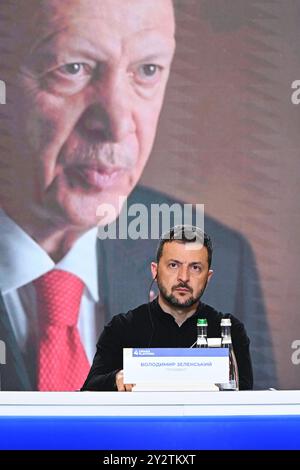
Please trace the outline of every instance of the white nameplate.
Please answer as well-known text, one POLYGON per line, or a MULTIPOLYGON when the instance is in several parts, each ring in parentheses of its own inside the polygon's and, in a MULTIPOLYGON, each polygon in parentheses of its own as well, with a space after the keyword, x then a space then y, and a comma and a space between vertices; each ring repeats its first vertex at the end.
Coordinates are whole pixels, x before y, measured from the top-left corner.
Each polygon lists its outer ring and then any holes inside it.
POLYGON ((223 383, 229 380, 229 360, 227 348, 124 348, 123 354, 124 384, 137 384, 141 383, 146 384, 157 383, 170 385, 180 383, 188 384, 203 383, 223 383))

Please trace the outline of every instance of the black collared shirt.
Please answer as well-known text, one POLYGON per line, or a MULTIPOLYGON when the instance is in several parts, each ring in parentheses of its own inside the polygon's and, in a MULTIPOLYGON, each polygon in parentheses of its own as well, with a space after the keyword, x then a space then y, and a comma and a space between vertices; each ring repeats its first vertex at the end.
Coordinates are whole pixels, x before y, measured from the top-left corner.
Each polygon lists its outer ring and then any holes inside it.
POLYGON ((168 347, 190 347, 195 343, 197 336, 197 318, 206 318, 208 323, 208 337, 221 337, 221 332, 220 322, 223 317, 230 318, 232 324, 231 329, 232 343, 238 365, 239 375, 239 390, 253 389, 253 377, 249 346, 250 342, 242 323, 232 315, 228 314, 224 315, 204 303, 200 303, 198 310, 179 327, 172 315, 164 312, 156 299, 149 304, 145 304, 125 314, 116 315, 104 329, 97 344, 97 349, 91 369, 82 389, 94 391, 116 391, 115 378, 116 373, 123 368, 123 348, 168 347))

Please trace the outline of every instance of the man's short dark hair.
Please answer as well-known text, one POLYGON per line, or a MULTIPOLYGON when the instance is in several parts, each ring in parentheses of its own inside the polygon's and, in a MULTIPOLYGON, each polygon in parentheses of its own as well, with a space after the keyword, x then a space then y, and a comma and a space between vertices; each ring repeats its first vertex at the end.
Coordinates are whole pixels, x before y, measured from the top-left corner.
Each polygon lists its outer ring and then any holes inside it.
POLYGON ((198 227, 190 225, 178 225, 173 227, 167 232, 162 235, 159 242, 156 255, 157 264, 162 256, 163 248, 166 243, 176 242, 189 243, 199 243, 205 247, 206 247, 208 254, 208 264, 209 270, 212 262, 212 258, 213 248, 211 238, 202 230, 198 227))

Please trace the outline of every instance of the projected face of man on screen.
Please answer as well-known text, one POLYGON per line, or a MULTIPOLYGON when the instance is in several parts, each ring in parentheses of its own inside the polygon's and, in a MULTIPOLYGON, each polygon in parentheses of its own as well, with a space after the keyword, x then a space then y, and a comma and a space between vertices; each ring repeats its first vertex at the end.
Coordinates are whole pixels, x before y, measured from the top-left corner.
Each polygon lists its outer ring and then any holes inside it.
POLYGON ((55 257, 55 241, 63 235, 67 245, 80 234, 97 223, 96 210, 101 203, 108 203, 118 207, 120 195, 127 197, 137 183, 151 151, 174 50, 174 14, 171 0, 95 0, 30 0, 18 9, 19 16, 14 33, 15 45, 14 58, 17 80, 13 93, 10 118, 12 138, 14 145, 10 159, 10 182, 14 196, 4 198, 3 206, 7 213, 48 251, 55 257))

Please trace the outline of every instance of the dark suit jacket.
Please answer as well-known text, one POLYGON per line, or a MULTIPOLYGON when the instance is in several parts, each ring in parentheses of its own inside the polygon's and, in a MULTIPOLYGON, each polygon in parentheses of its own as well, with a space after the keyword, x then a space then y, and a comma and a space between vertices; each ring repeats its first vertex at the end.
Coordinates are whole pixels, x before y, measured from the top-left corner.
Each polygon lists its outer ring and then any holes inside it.
MULTIPOLYGON (((205 217, 205 230, 211 237, 214 245, 213 262, 214 276, 203 297, 203 301, 224 312, 229 312, 235 315, 244 323, 251 342, 251 352, 254 371, 254 388, 276 387, 276 377, 269 331, 261 291, 258 275, 252 251, 247 241, 237 232, 223 225, 210 217, 205 217)), ((145 240, 117 239, 115 240, 98 240, 99 290, 101 298, 104 302, 106 313, 106 321, 110 320, 113 315, 130 310, 147 301, 151 281, 150 262, 155 260, 155 256, 158 240, 145 240)), ((3 302, 0 295, 0 339, 6 342, 7 364, 1 367, 2 390, 32 390, 32 386, 24 364, 24 360, 15 340, 3 302)), ((137 187, 128 200, 128 205, 135 203, 142 203, 148 207, 149 218, 148 222, 150 228, 150 204, 159 204, 166 203, 172 205, 175 201, 165 195, 146 188, 137 187)))

